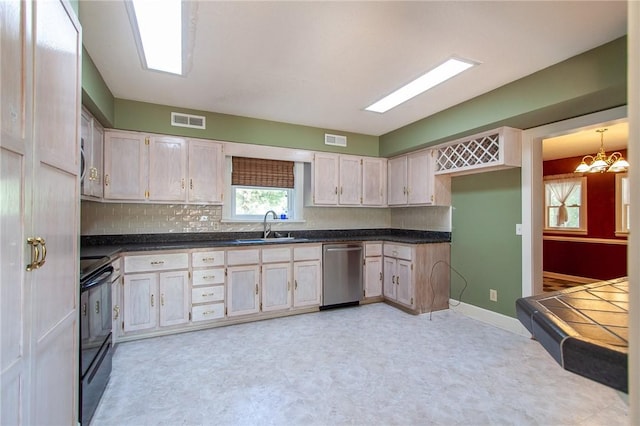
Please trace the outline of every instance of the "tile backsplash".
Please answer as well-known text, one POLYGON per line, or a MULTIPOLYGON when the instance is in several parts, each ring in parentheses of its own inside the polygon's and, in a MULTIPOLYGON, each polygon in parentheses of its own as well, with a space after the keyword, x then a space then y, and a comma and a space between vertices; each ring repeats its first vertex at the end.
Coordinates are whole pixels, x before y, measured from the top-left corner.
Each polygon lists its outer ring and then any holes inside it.
MULTIPOLYGON (((106 235, 129 234, 209 232, 237 232, 262 230, 262 223, 222 222, 222 206, 201 205, 128 203, 102 203, 82 200, 81 209, 81 235, 106 235)), ((451 207, 435 207, 382 208, 304 207, 304 222, 278 222, 273 224, 272 229, 277 230, 330 229, 364 229, 387 228, 412 229, 438 231, 451 231, 451 207)))

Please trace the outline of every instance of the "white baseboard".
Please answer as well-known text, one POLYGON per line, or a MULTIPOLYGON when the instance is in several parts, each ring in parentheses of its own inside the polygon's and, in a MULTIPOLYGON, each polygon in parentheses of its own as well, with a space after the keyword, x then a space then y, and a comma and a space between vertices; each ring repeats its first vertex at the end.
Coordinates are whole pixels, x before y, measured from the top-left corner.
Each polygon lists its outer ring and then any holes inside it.
POLYGON ((472 305, 452 299, 449 299, 449 305, 451 310, 458 312, 473 319, 486 323, 511 332, 528 338, 531 337, 531 333, 521 324, 519 320, 502 314, 491 311, 472 305))

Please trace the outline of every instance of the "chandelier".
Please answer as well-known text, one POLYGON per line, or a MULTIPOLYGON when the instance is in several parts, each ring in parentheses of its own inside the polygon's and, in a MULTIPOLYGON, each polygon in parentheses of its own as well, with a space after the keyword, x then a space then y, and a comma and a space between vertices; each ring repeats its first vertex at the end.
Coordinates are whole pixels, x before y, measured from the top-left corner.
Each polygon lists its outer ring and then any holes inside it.
POLYGON ((591 173, 608 171, 606 172, 626 172, 629 167, 629 163, 625 160, 620 152, 614 152, 608 156, 604 150, 603 135, 607 130, 606 128, 596 130, 596 132, 600 133, 601 145, 598 153, 594 156, 588 155, 584 156, 581 162, 577 167, 574 172, 579 173, 589 172, 591 173))

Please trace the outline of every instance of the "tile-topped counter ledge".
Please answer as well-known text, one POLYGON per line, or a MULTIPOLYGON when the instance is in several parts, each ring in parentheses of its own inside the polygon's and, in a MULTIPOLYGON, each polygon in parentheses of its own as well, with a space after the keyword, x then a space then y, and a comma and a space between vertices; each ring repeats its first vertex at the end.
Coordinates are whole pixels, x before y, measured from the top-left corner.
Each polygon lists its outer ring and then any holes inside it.
POLYGON ((628 281, 626 277, 518 299, 516 303, 517 317, 532 335, 563 368, 623 392, 628 392, 628 281))
MULTIPOLYGON (((114 255, 121 251, 144 251, 185 249, 211 247, 234 247, 247 244, 238 243, 237 240, 258 239, 262 237, 262 232, 219 232, 215 233, 135 234, 81 236, 81 256, 114 255)), ((286 231, 295 239, 289 240, 262 241, 259 245, 280 244, 339 242, 352 241, 385 241, 412 244, 423 244, 451 242, 451 232, 396 229, 351 229, 349 230, 320 230, 286 231)))

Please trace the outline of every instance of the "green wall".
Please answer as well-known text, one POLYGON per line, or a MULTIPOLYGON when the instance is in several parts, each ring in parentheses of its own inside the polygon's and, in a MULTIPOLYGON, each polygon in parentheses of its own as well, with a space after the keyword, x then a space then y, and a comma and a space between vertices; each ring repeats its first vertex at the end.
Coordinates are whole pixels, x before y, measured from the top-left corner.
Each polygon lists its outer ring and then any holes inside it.
MULTIPOLYGON (((511 316, 515 316, 515 300, 521 296, 521 236, 516 235, 515 230, 516 223, 521 223, 521 181, 519 168, 457 177, 452 178, 452 222, 451 265, 465 278, 468 284, 461 298, 463 302, 511 316), (498 293, 498 302, 489 301, 489 289, 495 289, 498 293)), ((456 274, 451 273, 451 298, 458 299, 465 283, 456 274)))
POLYGON ((113 127, 114 123, 114 98, 112 94, 83 45, 82 54, 82 103, 104 127, 113 127))
POLYGON ((505 125, 522 129, 530 128, 626 104, 626 55, 627 41, 625 36, 499 88, 495 90, 386 134, 380 137, 380 155, 386 157, 505 125))
POLYGON ((115 99, 115 128, 131 130, 244 143, 321 151, 327 151, 372 156, 378 156, 378 137, 372 136, 284 123, 203 111, 126 100, 115 99), (170 126, 170 112, 180 112, 189 114, 202 115, 206 117, 206 130, 170 126), (347 136, 347 147, 343 148, 324 145, 324 133, 338 134, 347 136))

